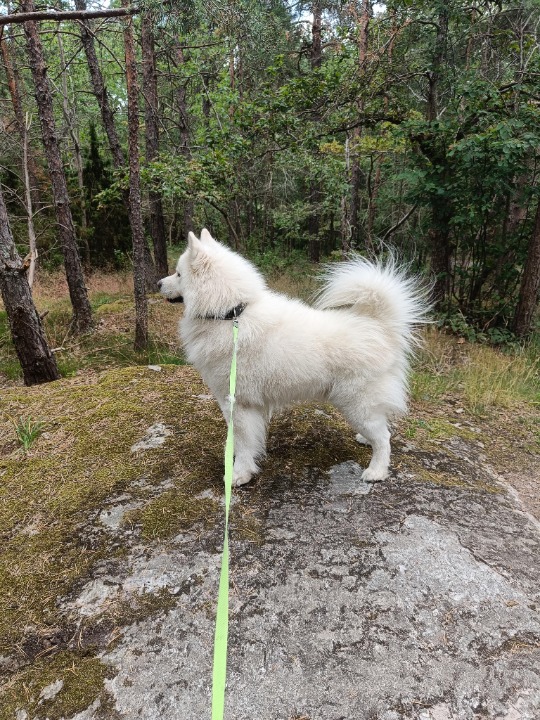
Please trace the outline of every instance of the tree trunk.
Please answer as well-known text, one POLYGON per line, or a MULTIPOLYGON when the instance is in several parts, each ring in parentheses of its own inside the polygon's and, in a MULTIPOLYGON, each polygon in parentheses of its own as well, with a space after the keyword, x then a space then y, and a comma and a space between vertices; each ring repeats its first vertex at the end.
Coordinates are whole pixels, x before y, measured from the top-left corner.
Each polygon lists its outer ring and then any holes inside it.
POLYGON ((34 305, 30 288, 26 276, 26 269, 16 249, 10 227, 3 195, 0 187, 0 290, 8 318, 12 338, 23 372, 24 384, 33 385, 56 380, 60 377, 55 359, 48 346, 39 315, 34 305))
POLYGON ((428 92, 426 116, 428 121, 433 121, 437 119, 439 108, 439 85, 441 68, 444 64, 446 60, 448 40, 449 16, 449 11, 445 4, 441 4, 439 15, 431 70, 428 74, 428 92))
POLYGON ((30 124, 25 117, 23 132, 23 172, 25 191, 25 205, 27 216, 28 237, 29 239, 30 262, 28 272, 28 283, 31 289, 34 281, 38 255, 36 233, 33 218, 34 218, 30 174, 28 147, 28 132, 30 124))
MULTIPOLYGON (((5 38, 0 35, 0 48, 5 68, 10 95, 13 107, 18 130, 23 144, 28 141, 27 134, 27 121, 25 117, 19 91, 18 73, 12 63, 8 44, 5 38)), ((27 160, 23 169, 23 174, 28 171, 29 179, 29 187, 34 205, 39 205, 39 191, 37 179, 38 175, 35 160, 26 147, 27 156, 27 160)))
MULTIPOLYGON (((360 164, 359 145, 362 134, 362 127, 359 125, 354 128, 349 150, 350 154, 350 174, 349 178, 350 186, 349 216, 347 224, 349 231, 349 247, 359 247, 361 240, 360 223, 359 219, 360 209, 360 191, 363 172, 362 174, 360 164)), ((368 47, 369 25, 372 9, 370 0, 362 0, 360 14, 354 12, 358 34, 358 59, 357 72, 361 83, 365 73, 368 47)), ((357 104, 359 117, 364 113, 364 100, 359 97, 357 104)))
MULTIPOLYGON (((181 83, 177 94, 178 102, 180 137, 180 151, 187 161, 191 160, 190 137, 190 120, 187 102, 187 87, 186 83, 181 83)), ((189 198, 185 200, 184 210, 183 225, 184 239, 186 239, 190 231, 194 231, 193 219, 194 207, 193 199, 189 198)), ((179 64, 181 67, 185 62, 184 52, 182 46, 178 44, 177 53, 179 64)))
MULTIPOLYGON (((450 224, 453 214, 453 209, 448 201, 438 196, 432 200, 431 217, 431 227, 429 233, 431 248, 431 265, 435 278, 433 293, 437 309, 442 309, 450 293, 452 250, 450 239, 450 224)), ((448 37, 449 12, 447 7, 442 3, 440 9, 432 63, 432 70, 428 74, 429 87, 426 114, 426 119, 432 122, 437 119, 439 110, 439 89, 441 69, 444 65, 447 53, 448 37)), ((432 155, 428 154, 434 165, 439 162, 442 184, 446 185, 449 181, 446 169, 448 162, 445 150, 439 149, 432 151, 432 155)))
POLYGON ((61 73, 62 103, 64 119, 73 144, 73 154, 79 190, 79 197, 81 216, 81 225, 82 235, 81 239, 84 249, 84 259, 87 267, 90 267, 90 250, 87 229, 88 225, 87 220, 87 213, 83 172, 83 163, 79 135, 76 122, 76 111, 70 105, 67 77, 67 71, 62 36, 58 31, 57 38, 59 52, 61 73))
POLYGON ((431 218, 431 226, 429 230, 431 263, 431 270, 435 277, 433 289, 433 296, 436 307, 440 310, 444 309, 445 302, 450 293, 451 266, 452 260, 452 250, 450 240, 450 224, 453 214, 453 210, 450 204, 442 198, 432 203, 431 218))
MULTIPOLYGON (((98 61, 95 49, 93 36, 88 25, 88 21, 85 20, 80 23, 81 33, 81 39, 87 60, 93 92, 98 102, 103 124, 108 140, 110 149, 113 159, 115 168, 121 168, 125 163, 125 159, 118 136, 115 125, 113 112, 110 106, 108 95, 98 61)), ((86 11, 86 0, 75 0, 75 5, 78 11, 86 11)))
MULTIPOLYGON (((311 261, 316 263, 320 262, 321 239, 319 235, 320 231, 320 205, 322 201, 322 193, 319 180, 313 179, 310 184, 309 193, 309 199, 312 207, 308 221, 309 247, 309 256, 311 261)), ((320 2, 313 2, 312 7, 313 18, 312 31, 312 41, 310 62, 312 71, 319 69, 322 64, 322 7, 320 2)), ((314 120, 318 121, 320 117, 314 116, 314 120)))
MULTIPOLYGON (((146 349, 148 342, 148 322, 147 301, 145 289, 145 245, 142 216, 140 182, 140 168, 138 142, 139 123, 138 112, 138 85, 132 17, 124 20, 124 35, 128 108, 129 183, 129 200, 130 218, 133 240, 133 262, 136 321, 134 346, 137 351, 146 349)), ((122 0, 123 7, 128 7, 129 0, 122 0)))
MULTIPOLYGON (((93 92, 99 106, 103 124, 108 140, 115 168, 119 169, 125 166, 125 158, 116 129, 113 112, 110 106, 109 99, 95 50, 94 39, 85 19, 81 24, 81 38, 88 64, 93 92)), ((146 245, 143 232, 143 241, 145 245, 145 285, 148 290, 154 290, 157 279, 158 279, 152 257, 146 245)), ((132 207, 129 196, 130 190, 123 192, 123 201, 127 210, 133 238, 136 231, 133 226, 133 222, 137 223, 137 219, 132 218, 132 207)), ((84 12, 86 8, 86 0, 75 0, 76 9, 84 12)))
MULTIPOLYGON (((38 35, 36 23, 29 20, 24 25, 31 70, 34 82, 36 99, 41 127, 44 146, 51 178, 54 204, 57 218, 58 232, 62 249, 70 297, 73 309, 72 331, 76 333, 88 332, 92 326, 92 314, 84 279, 69 202, 67 186, 55 124, 52 95, 49 84, 43 49, 38 35)), ((23 0, 21 7, 24 13, 34 11, 34 0, 23 0)))
MULTIPOLYGON (((158 95, 155 58, 154 38, 152 28, 152 19, 149 13, 145 12, 142 18, 141 30, 142 58, 143 94, 145 98, 146 160, 148 164, 158 158, 159 151, 158 108, 158 95)), ((149 193, 150 217, 150 233, 153 243, 155 267, 159 279, 168 275, 168 266, 166 236, 162 199, 161 194, 152 189, 149 193)))
POLYGON ((535 312, 537 308, 540 288, 540 201, 536 213, 533 231, 529 243, 527 257, 523 271, 518 302, 513 321, 513 330, 518 337, 524 337, 531 332, 535 312))

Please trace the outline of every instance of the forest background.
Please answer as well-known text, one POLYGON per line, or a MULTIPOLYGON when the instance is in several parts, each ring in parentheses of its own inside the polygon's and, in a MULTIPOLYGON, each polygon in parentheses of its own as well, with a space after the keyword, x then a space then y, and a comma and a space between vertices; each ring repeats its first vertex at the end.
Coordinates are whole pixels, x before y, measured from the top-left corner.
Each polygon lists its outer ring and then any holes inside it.
POLYGON ((85 279, 97 271, 135 270, 136 347, 148 347, 146 292, 154 292, 156 279, 168 273, 168 259, 184 242, 188 231, 208 226, 216 237, 248 255, 266 271, 293 269, 298 275, 309 272, 310 264, 338 258, 352 249, 378 255, 391 245, 414 270, 432 277, 435 309, 440 322, 468 339, 502 343, 534 335, 540 280, 540 190, 537 166, 540 143, 540 4, 535 0, 516 3, 407 0, 377 4, 363 0, 344 2, 290 2, 283 0, 187 0, 183 2, 91 3, 81 0, 45 5, 26 0, 1 6, 0 143, 0 183, 7 212, 5 218, 29 278, 65 265, 74 312, 71 331, 84 333, 95 325, 94 309, 86 298, 85 279), (22 13, 41 12, 24 23, 22 13))

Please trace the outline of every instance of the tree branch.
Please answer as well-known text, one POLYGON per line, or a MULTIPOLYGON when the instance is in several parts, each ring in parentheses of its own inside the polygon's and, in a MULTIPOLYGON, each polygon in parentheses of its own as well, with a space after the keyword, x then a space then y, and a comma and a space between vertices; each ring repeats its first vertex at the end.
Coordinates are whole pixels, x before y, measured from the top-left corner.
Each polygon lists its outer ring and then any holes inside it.
POLYGON ((137 14, 140 8, 134 7, 126 8, 107 9, 91 11, 40 11, 15 13, 4 15, 0 15, 0 27, 10 24, 16 24, 31 21, 49 20, 55 21, 100 18, 119 17, 137 14))

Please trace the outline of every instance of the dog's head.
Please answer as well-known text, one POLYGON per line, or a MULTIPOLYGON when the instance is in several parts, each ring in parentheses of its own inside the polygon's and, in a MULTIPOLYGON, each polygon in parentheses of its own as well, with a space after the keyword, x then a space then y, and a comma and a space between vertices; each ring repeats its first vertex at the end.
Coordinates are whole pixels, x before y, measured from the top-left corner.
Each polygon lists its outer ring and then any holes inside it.
POLYGON ((175 273, 159 281, 158 287, 162 295, 170 302, 185 302, 185 314, 191 316, 219 316, 226 313, 239 304, 252 302, 265 287, 265 282, 254 266, 244 258, 216 241, 207 230, 203 229, 199 240, 191 231, 188 236, 188 246, 178 261, 175 273))

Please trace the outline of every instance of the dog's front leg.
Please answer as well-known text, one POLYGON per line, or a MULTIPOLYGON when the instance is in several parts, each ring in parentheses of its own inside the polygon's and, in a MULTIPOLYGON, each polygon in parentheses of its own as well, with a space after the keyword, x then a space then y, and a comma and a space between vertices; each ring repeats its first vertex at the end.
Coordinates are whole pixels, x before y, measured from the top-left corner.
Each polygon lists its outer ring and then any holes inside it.
MULTIPOLYGON (((266 437, 268 418, 268 412, 262 408, 246 406, 237 402, 234 409, 234 461, 233 486, 238 486, 248 483, 258 471, 257 460, 265 455, 266 447, 266 437)), ((226 421, 229 422, 229 412, 228 403, 220 403, 226 421)))

